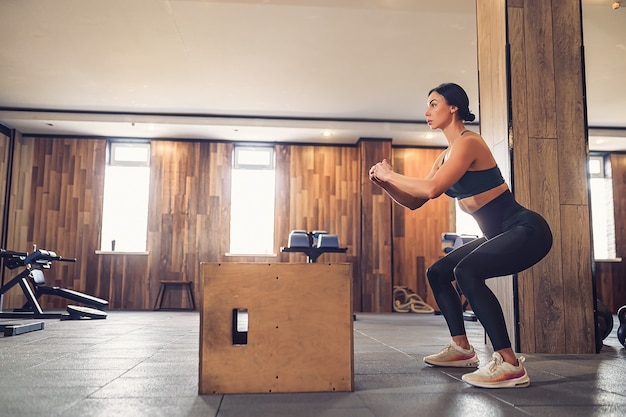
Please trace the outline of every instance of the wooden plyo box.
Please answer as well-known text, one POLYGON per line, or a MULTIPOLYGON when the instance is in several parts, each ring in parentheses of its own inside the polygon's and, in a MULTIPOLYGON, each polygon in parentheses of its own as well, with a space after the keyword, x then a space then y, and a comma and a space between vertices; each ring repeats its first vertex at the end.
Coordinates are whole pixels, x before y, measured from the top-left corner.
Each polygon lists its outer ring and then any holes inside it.
POLYGON ((201 263, 201 283, 199 394, 207 394, 353 391, 353 329, 351 264, 294 263, 201 263), (247 310, 247 331, 245 344, 233 344, 233 333, 242 336, 237 329, 234 311, 247 310))

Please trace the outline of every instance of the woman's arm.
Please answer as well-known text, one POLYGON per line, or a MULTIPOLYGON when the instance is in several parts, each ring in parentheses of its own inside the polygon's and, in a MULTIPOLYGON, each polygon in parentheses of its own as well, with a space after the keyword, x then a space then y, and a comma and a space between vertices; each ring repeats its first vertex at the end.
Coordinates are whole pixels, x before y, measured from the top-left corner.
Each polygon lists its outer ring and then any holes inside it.
POLYGON ((430 199, 421 198, 413 196, 398 189, 389 183, 381 182, 377 182, 374 178, 373 182, 380 186, 396 203, 404 207, 414 210, 424 205, 430 199))
MULTIPOLYGON (((391 166, 386 159, 373 166, 370 170, 369 176, 371 181, 383 189, 396 203, 412 210, 414 210, 424 205, 430 199, 412 195, 396 187, 390 182, 381 180, 376 176, 384 173, 381 171, 392 170, 391 166)), ((436 160, 426 178, 432 178, 432 177, 438 168, 445 153, 444 151, 436 160)))
POLYGON ((441 195, 462 177, 475 161, 478 153, 483 151, 484 141, 477 135, 471 138, 463 138, 448 149, 446 162, 442 164, 445 152, 439 156, 433 165, 429 174, 424 178, 417 178, 405 176, 394 171, 389 163, 385 160, 373 166, 370 170, 370 179, 384 190, 399 204, 411 209, 419 208, 427 201, 441 195))

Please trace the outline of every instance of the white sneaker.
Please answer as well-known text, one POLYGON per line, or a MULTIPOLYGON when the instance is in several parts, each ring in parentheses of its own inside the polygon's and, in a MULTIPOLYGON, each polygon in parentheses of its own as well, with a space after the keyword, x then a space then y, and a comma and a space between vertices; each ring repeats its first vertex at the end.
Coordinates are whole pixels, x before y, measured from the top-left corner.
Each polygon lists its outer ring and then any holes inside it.
POLYGON ((529 386, 530 379, 523 365, 525 357, 518 357, 519 365, 515 366, 505 362, 502 357, 498 352, 494 352, 491 361, 485 366, 471 373, 462 376, 462 380, 471 385, 484 388, 520 388, 529 386))
POLYGON ((440 352, 435 354, 424 357, 423 361, 429 365, 443 367, 477 367, 479 364, 479 359, 476 354, 473 347, 470 346, 470 349, 465 349, 459 346, 452 340, 451 343, 440 352))

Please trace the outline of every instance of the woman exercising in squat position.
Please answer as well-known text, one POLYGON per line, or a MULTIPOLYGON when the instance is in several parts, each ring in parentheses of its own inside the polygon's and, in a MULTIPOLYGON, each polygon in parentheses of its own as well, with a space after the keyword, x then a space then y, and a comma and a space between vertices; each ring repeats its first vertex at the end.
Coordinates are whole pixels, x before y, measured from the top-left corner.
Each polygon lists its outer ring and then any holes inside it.
POLYGON ((370 167, 369 178, 399 204, 413 210, 444 193, 456 199, 460 208, 474 217, 484 235, 454 250, 433 264, 426 273, 435 298, 448 326, 453 341, 439 353, 425 357, 424 362, 432 366, 477 367, 479 360, 466 335, 461 300, 452 283, 456 281, 493 344, 494 353, 489 364, 463 376, 463 381, 474 386, 489 388, 529 386, 530 380, 523 365, 524 358, 516 356, 512 349, 500 303, 484 281, 489 278, 513 274, 529 268, 546 256, 552 245, 552 235, 548 224, 540 215, 523 207, 517 203, 505 182, 490 150, 480 135, 465 128, 464 121, 473 121, 476 117, 469 111, 469 100, 464 90, 456 84, 448 83, 432 89, 428 94, 426 116, 430 129, 442 129, 449 146, 436 160, 429 174, 424 178, 413 178, 396 173, 386 159, 370 167))

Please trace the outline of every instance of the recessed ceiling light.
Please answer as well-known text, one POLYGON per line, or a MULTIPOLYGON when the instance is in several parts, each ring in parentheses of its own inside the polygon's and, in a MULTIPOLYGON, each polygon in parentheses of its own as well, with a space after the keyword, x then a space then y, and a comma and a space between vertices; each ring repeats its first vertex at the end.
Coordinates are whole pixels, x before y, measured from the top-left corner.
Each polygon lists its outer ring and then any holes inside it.
POLYGON ((435 136, 431 133, 428 133, 425 135, 426 139, 431 139, 435 136))
POLYGON ((324 130, 326 131, 323 131, 322 135, 325 137, 330 137, 332 134, 332 132, 328 130, 324 130))

